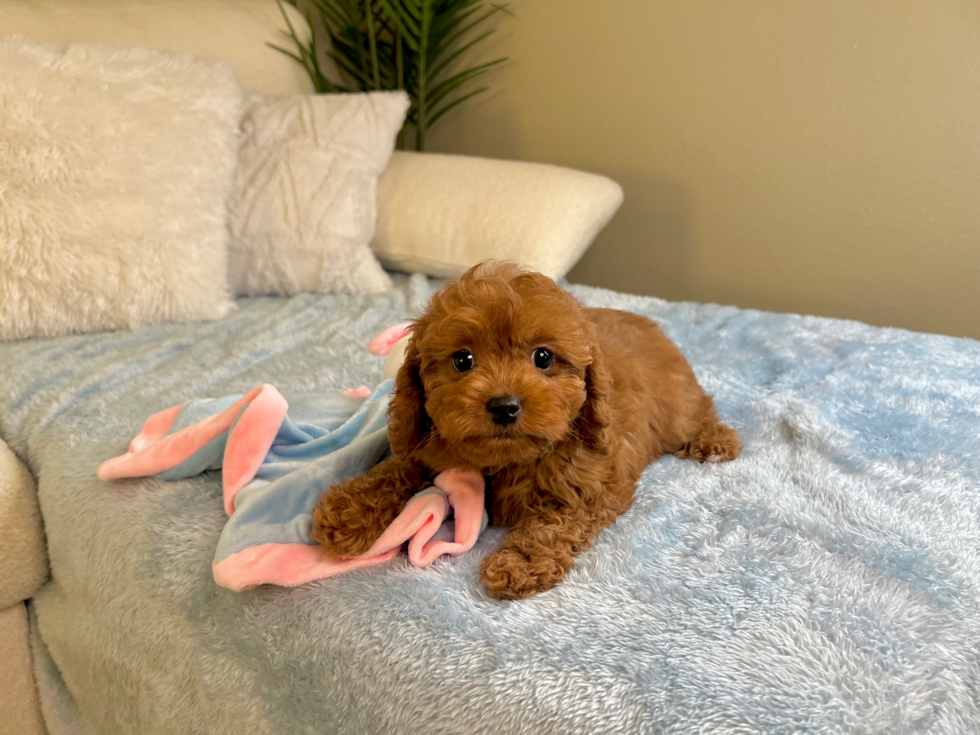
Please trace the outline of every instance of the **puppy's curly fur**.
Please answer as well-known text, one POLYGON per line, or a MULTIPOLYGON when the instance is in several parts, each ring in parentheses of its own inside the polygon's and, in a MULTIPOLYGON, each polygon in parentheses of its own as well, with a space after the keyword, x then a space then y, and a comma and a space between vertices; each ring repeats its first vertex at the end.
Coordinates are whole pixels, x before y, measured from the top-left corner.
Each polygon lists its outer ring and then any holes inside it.
POLYGON ((583 309, 571 295, 544 276, 506 263, 484 263, 437 291, 425 313, 416 320, 389 410, 389 437, 394 455, 366 474, 335 485, 320 498, 314 514, 313 535, 331 556, 363 554, 400 511, 408 499, 441 471, 455 468, 480 471, 486 476, 493 523, 511 527, 501 547, 483 561, 480 578, 494 599, 525 598, 553 587, 574 564, 573 558, 632 504, 636 483, 645 466, 665 453, 706 462, 734 460, 742 446, 736 431, 723 424, 683 356, 652 321, 638 315, 607 309, 583 309), (493 414, 488 402, 505 395, 519 411, 510 423, 493 414))

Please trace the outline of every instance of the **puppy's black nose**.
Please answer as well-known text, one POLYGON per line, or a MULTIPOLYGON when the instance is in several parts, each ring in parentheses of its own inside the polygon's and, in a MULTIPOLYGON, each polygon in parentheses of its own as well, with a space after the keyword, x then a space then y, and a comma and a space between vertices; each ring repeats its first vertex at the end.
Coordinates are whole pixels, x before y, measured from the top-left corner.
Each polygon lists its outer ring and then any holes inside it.
POLYGON ((488 411, 492 416, 492 421, 499 425, 507 425, 516 421, 521 409, 521 400, 514 394, 492 397, 486 405, 488 411))

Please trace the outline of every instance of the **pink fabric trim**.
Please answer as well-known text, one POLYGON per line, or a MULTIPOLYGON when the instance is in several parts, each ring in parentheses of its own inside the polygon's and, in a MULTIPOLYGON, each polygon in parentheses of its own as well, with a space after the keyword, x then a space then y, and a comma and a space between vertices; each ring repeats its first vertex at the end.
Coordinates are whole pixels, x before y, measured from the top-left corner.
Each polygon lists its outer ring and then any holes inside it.
POLYGON ((368 343, 367 348, 370 353, 376 355, 388 355, 395 344, 411 332, 412 322, 405 322, 386 329, 368 343))
POLYGON ((149 476, 174 468, 189 458, 198 450, 230 427, 241 412, 241 417, 229 436, 223 466, 224 507, 229 516, 234 510, 234 497, 252 478, 271 447, 288 409, 286 401, 273 385, 264 384, 255 388, 226 410, 172 434, 166 435, 183 406, 176 406, 153 415, 145 422, 142 430, 132 442, 127 453, 104 462, 97 471, 99 478, 105 480, 149 476))
POLYGON ((347 389, 341 392, 341 395, 346 397, 361 398, 366 398, 370 396, 372 392, 371 389, 364 385, 362 385, 357 388, 351 389, 347 389))
POLYGON ((484 507, 484 477, 479 473, 453 470, 441 473, 435 478, 434 484, 443 493, 429 493, 414 497, 364 556, 384 553, 407 542, 410 562, 415 566, 426 567, 443 554, 456 556, 466 552, 475 544, 482 526, 484 507), (455 541, 451 542, 432 539, 451 510, 455 513, 455 541))
POLYGON ((146 421, 142 430, 130 443, 129 452, 134 454, 143 451, 159 437, 166 433, 178 416, 183 404, 164 410, 152 416, 146 421))
POLYGON ((483 518, 484 478, 477 472, 449 471, 436 476, 435 484, 442 492, 424 494, 413 499, 369 551, 359 557, 337 558, 325 557, 319 545, 269 543, 247 548, 211 565, 216 583, 234 591, 242 591, 264 584, 292 587, 383 563, 395 557, 404 543, 408 541, 410 562, 415 566, 426 567, 443 554, 457 556, 471 549, 478 538, 483 518), (455 515, 455 541, 430 541, 447 516, 451 507, 455 515))
POLYGON ((224 507, 229 516, 233 513, 235 498, 240 490, 251 481, 268 454, 288 411, 288 403, 275 387, 264 384, 247 395, 256 395, 245 409, 229 435, 222 467, 224 507))
POLYGON ((432 492, 414 497, 364 556, 369 556, 384 553, 393 548, 398 548, 408 540, 410 551, 417 538, 423 543, 434 535, 447 515, 450 507, 443 493, 432 492))
POLYGON ((432 533, 427 538, 422 534, 415 535, 409 543, 409 558, 415 566, 425 567, 440 556, 445 554, 456 556, 463 554, 474 546, 483 525, 485 482, 481 473, 454 470, 441 473, 434 479, 434 484, 446 493, 449 504, 453 507, 455 522, 455 541, 451 542, 439 540, 431 541, 432 533))
POLYGON ((382 564, 398 555, 398 546, 383 553, 369 557, 364 556, 351 559, 337 559, 324 556, 320 545, 266 543, 248 548, 212 565, 214 577, 217 584, 237 592, 251 589, 262 584, 273 584, 286 587, 293 587, 358 569, 382 564))
POLYGON ((159 412, 146 419, 141 431, 130 443, 127 453, 103 462, 97 470, 97 476, 103 480, 141 476, 133 473, 129 469, 135 456, 154 443, 167 432, 179 413, 183 405, 181 404, 159 412))

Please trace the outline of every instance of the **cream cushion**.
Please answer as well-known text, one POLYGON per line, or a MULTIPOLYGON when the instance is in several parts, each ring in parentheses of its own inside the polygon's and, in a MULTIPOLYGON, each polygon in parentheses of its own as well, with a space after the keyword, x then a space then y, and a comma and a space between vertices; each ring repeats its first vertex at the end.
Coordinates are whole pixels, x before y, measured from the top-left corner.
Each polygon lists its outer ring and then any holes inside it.
MULTIPOLYGON (((212 56, 230 61, 235 68, 240 82, 247 90, 276 94, 312 92, 311 81, 298 63, 266 45, 269 41, 288 49, 290 42, 280 34, 287 27, 275 0, 2 0, 0 11, 0 37, 17 34, 36 40, 59 44, 96 43, 120 46, 143 46, 212 56)), ((300 35, 308 33, 306 22, 294 7, 282 4, 300 35)))
POLYGON ((0 440, 0 609, 6 608, 31 597, 46 579, 48 572, 45 537, 36 492, 36 484, 29 470, 14 454, 4 441, 0 440))
POLYGON ((514 261, 557 279, 567 274, 623 202, 622 187, 606 177, 548 165, 446 155, 395 152, 381 179, 378 191, 378 222, 372 248, 385 267, 411 272, 418 271, 441 277, 457 277, 471 266, 489 258, 514 261))
POLYGON ((29 629, 26 605, 22 602, 0 611, 0 709, 0 735, 41 735, 46 732, 32 674, 31 655, 29 644, 29 629))

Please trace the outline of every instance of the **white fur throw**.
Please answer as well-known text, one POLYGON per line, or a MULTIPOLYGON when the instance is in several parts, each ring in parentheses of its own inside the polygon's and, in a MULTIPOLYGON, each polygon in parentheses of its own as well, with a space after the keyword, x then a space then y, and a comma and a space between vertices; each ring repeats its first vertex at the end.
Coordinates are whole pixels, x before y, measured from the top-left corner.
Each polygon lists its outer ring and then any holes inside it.
POLYGON ((137 48, 75 45, 65 50, 15 37, 0 41, 0 340, 127 328, 171 321, 221 317, 234 307, 226 288, 227 256, 226 204, 235 172, 242 94, 229 64, 188 55, 137 48))
POLYGON ((379 184, 377 233, 371 247, 385 266, 409 272, 419 271, 440 277, 456 277, 475 264, 489 258, 519 262, 558 280, 568 273, 623 202, 623 191, 617 183, 602 176, 549 165, 457 156, 400 152, 394 155, 379 184))
POLYGON ((391 281, 368 247, 375 231, 377 182, 389 159, 409 105, 405 92, 381 93, 283 97, 252 96, 243 122, 244 135, 235 195, 231 204, 230 284, 235 293, 246 295, 277 294, 291 295, 300 292, 377 292, 391 288, 391 281))

